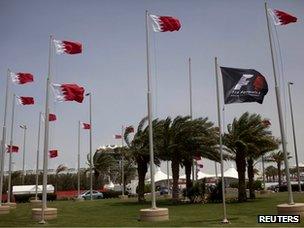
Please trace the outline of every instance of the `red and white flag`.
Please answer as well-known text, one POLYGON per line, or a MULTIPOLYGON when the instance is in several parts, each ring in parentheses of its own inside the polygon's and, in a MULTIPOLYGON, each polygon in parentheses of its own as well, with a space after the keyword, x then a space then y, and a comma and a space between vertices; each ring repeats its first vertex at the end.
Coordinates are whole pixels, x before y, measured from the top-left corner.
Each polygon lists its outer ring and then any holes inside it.
POLYGON ((82 44, 78 42, 67 41, 63 40, 56 40, 54 39, 53 41, 56 49, 56 53, 59 54, 70 54, 70 55, 82 53, 82 44))
POLYGON ((12 145, 12 148, 10 145, 6 145, 7 154, 8 152, 9 154, 11 150, 13 154, 14 153, 17 153, 19 149, 19 147, 17 146, 12 145))
POLYGON ((49 117, 49 121, 56 121, 57 119, 56 115, 55 114, 51 114, 50 112, 49 117))
POLYGON ((266 119, 265 118, 262 122, 263 125, 267 127, 271 125, 271 124, 270 120, 266 119))
POLYGON ((20 105, 33 105, 34 103, 34 99, 33 97, 17 96, 16 95, 17 100, 20 105))
POLYGON ((54 158, 58 156, 58 151, 56 150, 50 150, 49 152, 49 156, 50 158, 54 158))
POLYGON ((153 24, 152 24, 154 32, 165 32, 169 31, 171 32, 175 31, 179 31, 181 27, 181 25, 180 21, 176 18, 169 16, 162 16, 154 15, 150 14, 149 16, 151 17, 153 24))
POLYGON ((283 11, 278 10, 274 9, 275 10, 269 9, 268 10, 269 14, 270 14, 274 21, 274 24, 277 25, 286 25, 290 23, 294 23, 297 22, 297 18, 292 15, 289 14, 283 11))
POLYGON ((52 84, 52 87, 55 94, 55 100, 59 102, 68 101, 75 101, 81 104, 84 98, 84 88, 79 86, 76 84, 52 84))
POLYGON ((91 125, 87 123, 83 123, 82 121, 82 128, 85 129, 91 129, 91 125))
POLYGON ((134 132, 134 127, 132 126, 128 126, 130 127, 126 127, 125 131, 130 133, 134 132))
POLYGON ((113 138, 118 139, 122 139, 122 135, 118 134, 117 134, 113 136, 115 137, 113 138))
POLYGON ((10 75, 13 83, 18 84, 24 84, 29 83, 34 81, 33 76, 32 74, 28 73, 18 73, 10 72, 10 75))

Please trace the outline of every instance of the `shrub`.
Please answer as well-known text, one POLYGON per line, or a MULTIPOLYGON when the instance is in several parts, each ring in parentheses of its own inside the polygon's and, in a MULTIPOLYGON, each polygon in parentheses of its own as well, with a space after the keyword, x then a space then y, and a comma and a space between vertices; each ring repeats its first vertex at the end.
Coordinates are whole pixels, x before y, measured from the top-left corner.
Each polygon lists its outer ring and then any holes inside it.
MULTIPOLYGON (((151 184, 145 184, 144 191, 144 193, 150 193, 152 188, 151 189, 151 184)), ((136 193, 138 193, 138 185, 136 188, 136 193)))
POLYGON ((204 198, 206 192, 206 188, 205 181, 204 179, 203 182, 198 182, 194 183, 194 184, 187 192, 187 189, 184 189, 183 192, 183 196, 189 198, 191 203, 197 202, 201 202, 205 199, 204 198))
POLYGON ((103 198, 107 199, 110 198, 117 198, 123 193, 120 191, 109 190, 104 192, 103 193, 103 198))
MULTIPOLYGON (((286 185, 281 185, 279 189, 280 192, 288 191, 287 185, 285 184, 286 185)), ((292 184, 291 187, 292 187, 292 191, 299 191, 299 187, 298 184, 292 184)), ((304 189, 304 184, 301 184, 301 189, 304 189)))
POLYGON ((209 202, 213 202, 211 203, 218 202, 218 203, 222 202, 222 185, 221 181, 219 182, 218 182, 216 186, 210 186, 210 190, 209 199, 208 197, 209 202))
MULTIPOLYGON (((15 201, 17 203, 25 203, 30 201, 30 199, 35 197, 35 194, 24 194, 22 195, 14 195, 15 201)), ((49 201, 53 201, 57 199, 57 195, 54 193, 48 193, 47 196, 47 200, 49 201)), ((42 197, 42 194, 38 194, 38 197, 41 201, 42 197)))

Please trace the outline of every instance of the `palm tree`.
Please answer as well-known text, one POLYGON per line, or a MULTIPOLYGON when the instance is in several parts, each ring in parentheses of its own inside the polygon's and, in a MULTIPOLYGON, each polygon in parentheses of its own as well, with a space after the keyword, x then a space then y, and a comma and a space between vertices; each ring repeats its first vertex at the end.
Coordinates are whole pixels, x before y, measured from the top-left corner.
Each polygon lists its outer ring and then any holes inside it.
POLYGON ((179 195, 178 183, 179 177, 179 169, 180 165, 185 166, 186 180, 186 186, 188 191, 192 187, 191 172, 192 162, 195 156, 201 156, 213 160, 219 161, 219 154, 217 151, 217 143, 218 133, 217 129, 213 127, 213 123, 206 118, 200 118, 192 120, 189 116, 182 117, 178 116, 172 121, 170 117, 166 118, 162 123, 162 136, 160 140, 159 147, 160 152, 159 157, 163 160, 172 160, 173 189, 172 195, 173 201, 177 202, 179 195))
MULTIPOLYGON (((269 155, 266 157, 265 158, 265 162, 272 162, 276 163, 277 167, 278 175, 278 179, 279 189, 281 186, 281 182, 282 184, 281 178, 282 174, 281 169, 282 164, 284 160, 284 153, 280 150, 281 151, 273 152, 269 155)), ((292 157, 291 156, 290 157, 288 152, 288 159, 292 157)))
MULTIPOLYGON (((137 131, 134 136, 132 140, 130 138, 131 128, 127 128, 124 134, 124 138, 129 150, 133 160, 137 163, 138 180, 138 202, 145 202, 144 194, 145 182, 145 177, 148 169, 148 165, 150 161, 149 148, 149 126, 144 126, 149 118, 145 117, 138 123, 137 131)), ((161 137, 160 133, 160 129, 162 122, 157 119, 152 121, 153 132, 155 161, 154 162, 155 164, 159 164, 158 156, 158 152, 159 142, 161 137)))
MULTIPOLYGON (((248 181, 248 185, 250 196, 251 199, 255 199, 254 182, 254 161, 258 160, 261 156, 265 155, 267 152, 272 151, 278 148, 279 144, 279 140, 268 134, 264 134, 266 135, 262 136, 255 142, 254 147, 250 146, 248 147, 247 156, 247 165, 248 181)), ((265 128, 265 130, 267 129, 269 125, 265 126, 264 124, 265 128)))
MULTIPOLYGON (((257 153, 261 153, 261 148, 265 147, 270 142, 271 133, 263 123, 261 116, 257 114, 250 114, 246 112, 238 119, 234 118, 233 123, 227 126, 228 129, 228 133, 224 134, 223 140, 227 151, 232 159, 235 160, 237 168, 239 180, 238 187, 238 201, 241 202, 246 201, 246 188, 245 181, 246 163, 247 157, 255 151, 257 151, 257 153)), ((254 174, 250 173, 251 177, 254 174)))
POLYGON ((268 182, 271 176, 272 181, 275 181, 275 176, 276 176, 278 175, 278 171, 276 167, 275 169, 275 167, 271 165, 272 166, 268 166, 265 170, 265 175, 268 182))
POLYGON ((56 182, 55 187, 55 192, 57 191, 58 185, 58 176, 60 173, 65 171, 68 170, 68 167, 63 164, 60 164, 56 169, 55 176, 56 180, 55 184, 56 182))
MULTIPOLYGON (((94 187, 95 189, 99 188, 99 183, 99 179, 101 179, 101 185, 100 187, 103 187, 108 177, 115 174, 110 171, 114 170, 117 165, 117 163, 113 155, 114 151, 110 149, 105 149, 101 148, 103 149, 97 149, 94 154, 93 157, 93 164, 92 168, 94 171, 94 187)), ((88 163, 90 163, 89 155, 88 153, 87 161, 88 159, 88 163)))

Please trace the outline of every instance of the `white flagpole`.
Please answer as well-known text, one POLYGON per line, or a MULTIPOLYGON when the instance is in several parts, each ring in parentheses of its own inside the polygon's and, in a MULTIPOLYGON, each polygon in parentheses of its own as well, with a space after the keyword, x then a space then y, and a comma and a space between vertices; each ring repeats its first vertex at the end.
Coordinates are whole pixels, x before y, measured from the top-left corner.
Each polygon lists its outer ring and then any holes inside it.
POLYGON ((5 96, 5 100, 4 113, 4 117, 2 129, 2 137, 1 144, 2 142, 1 149, 1 163, 0 168, 1 166, 0 183, 0 206, 2 206, 2 194, 3 188, 4 170, 5 151, 6 150, 5 146, 6 142, 6 125, 7 107, 8 100, 9 84, 9 79, 10 71, 8 68, 7 73, 6 89, 5 96))
POLYGON ((215 174, 217 180, 218 177, 217 164, 218 163, 214 162, 215 168, 215 174))
MULTIPOLYGON (((188 70, 189 86, 189 108, 190 114, 191 120, 193 115, 192 108, 192 80, 191 63, 191 59, 189 56, 188 63, 188 70)), ((195 162, 193 158, 192 163, 192 180, 194 183, 196 175, 195 162)))
POLYGON ((264 159, 264 155, 262 155, 262 172, 263 186, 264 190, 266 190, 265 175, 265 170, 264 159))
POLYGON ((277 79, 276 72, 274 56, 272 41, 272 36, 271 36, 269 20, 267 9, 267 2, 265 2, 265 11, 267 23, 268 34, 270 47, 272 63, 273 72, 275 84, 275 88, 277 105, 278 113, 280 128, 281 137, 283 153, 284 155, 284 160, 286 176, 287 181, 288 193, 288 204, 293 205, 294 203, 291 185, 290 179, 289 166, 287 151, 286 143, 286 139, 284 126, 282 109, 281 105, 280 90, 277 79))
POLYGON ((301 185, 300 172, 298 162, 297 144, 296 141, 295 127, 294 120, 293 111, 291 95, 291 85, 293 85, 293 83, 292 82, 288 82, 288 88, 289 100, 290 110, 292 125, 293 136, 294 146, 295 156, 297 172, 298 184, 299 188, 299 192, 302 192, 301 185))
POLYGON ((229 223, 226 212, 225 193, 225 187, 224 176, 223 165, 224 167, 223 159, 222 140, 222 135, 221 118, 220 99, 219 85, 218 72, 218 68, 217 57, 215 57, 215 69, 216 83, 217 101, 218 120, 219 130, 219 142, 221 165, 221 172, 222 188, 222 192, 223 210, 223 217, 222 223, 229 223))
POLYGON ((152 95, 150 79, 150 72, 149 51, 149 23, 148 25, 149 15, 147 9, 146 11, 145 19, 146 23, 146 45, 147 75, 147 103, 148 113, 149 133, 149 143, 150 163, 150 167, 151 185, 152 191, 151 189, 152 199, 152 209, 156 209, 155 184, 154 176, 155 172, 154 158, 153 145, 153 131, 152 120, 153 116, 152 111, 152 95))
POLYGON ((77 198, 81 197, 80 196, 80 126, 81 124, 79 120, 78 123, 78 167, 77 180, 78 184, 77 182, 77 191, 78 193, 77 198))
POLYGON ((47 207, 47 178, 48 160, 49 140, 49 93, 49 89, 51 81, 51 67, 52 49, 52 45, 53 39, 52 35, 50 35, 49 44, 49 50, 48 69, 48 73, 46 85, 46 89, 45 118, 44 146, 43 163, 43 181, 42 208, 42 220, 38 223, 44 224, 45 222, 45 210, 47 207))
POLYGON ((37 147, 36 164, 36 180, 35 195, 35 199, 37 202, 38 198, 38 189, 39 173, 39 158, 40 142, 40 137, 41 121, 41 117, 42 113, 40 111, 39 113, 39 117, 38 132, 37 147))
POLYGON ((89 96, 89 120, 90 126, 89 141, 90 161, 90 200, 93 200, 93 194, 92 196, 93 186, 93 169, 92 171, 93 165, 92 147, 92 101, 91 96, 92 98, 92 93, 90 92, 91 93, 87 93, 86 96, 89 96))
POLYGON ((25 150, 26 142, 26 133, 27 127, 28 126, 24 125, 19 126, 24 130, 24 134, 23 145, 23 157, 22 174, 23 172, 22 177, 22 183, 24 186, 25 172, 26 174, 25 167, 25 156, 26 148, 25 150))
POLYGON ((7 203, 9 204, 11 201, 11 182, 12 164, 12 155, 13 149, 12 151, 13 143, 13 136, 14 122, 15 104, 16 97, 14 93, 13 95, 12 106, 12 115, 11 124, 10 141, 9 159, 9 170, 8 187, 8 194, 7 203))
POLYGON ((122 169, 121 173, 122 171, 122 196, 126 195, 124 194, 125 190, 124 171, 124 157, 123 153, 124 141, 124 136, 123 138, 124 130, 124 126, 122 126, 121 138, 121 142, 122 150, 121 149, 122 155, 121 153, 122 158, 121 163, 122 169))

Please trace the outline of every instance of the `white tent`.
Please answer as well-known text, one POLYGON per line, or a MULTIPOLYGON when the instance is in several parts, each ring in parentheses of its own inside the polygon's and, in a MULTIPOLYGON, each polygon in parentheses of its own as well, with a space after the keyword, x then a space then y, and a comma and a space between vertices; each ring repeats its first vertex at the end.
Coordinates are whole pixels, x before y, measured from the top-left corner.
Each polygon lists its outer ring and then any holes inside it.
POLYGON ((198 174, 198 180, 205 178, 215 177, 214 176, 214 175, 206 173, 199 171, 198 174))
MULTIPOLYGON (((224 172, 224 177, 236 179, 238 179, 238 174, 237 170, 233 167, 232 167, 228 169, 224 172)), ((221 177, 221 173, 219 173, 218 177, 221 177)))
MULTIPOLYGON (((163 180, 167 180, 168 176, 167 178, 167 174, 165 174, 165 173, 161 171, 159 167, 158 168, 157 166, 156 171, 154 175, 154 178, 155 182, 161 181, 163 180)), ((151 180, 150 178, 146 181, 150 182, 151 180)), ((170 177, 169 175, 169 179, 172 179, 171 175, 170 177)))
MULTIPOLYGON (((214 175, 206 173, 199 171, 197 175, 198 175, 198 180, 205 178, 215 177, 214 176, 214 175)), ((186 175, 184 175, 186 174, 182 175, 178 178, 181 179, 186 179, 186 175)), ((192 180, 192 176, 191 174, 191 178, 192 180)))
MULTIPOLYGON (((19 186, 13 186, 12 192, 13 194, 14 195, 33 194, 37 193, 36 192, 36 185, 21 185, 19 186)), ((54 186, 52 185, 47 185, 47 193, 54 193, 54 186)), ((38 185, 38 193, 42 193, 43 185, 38 185)))
POLYGON ((114 189, 114 185, 112 181, 110 181, 108 185, 107 183, 104 187, 104 188, 109 189, 114 189))

